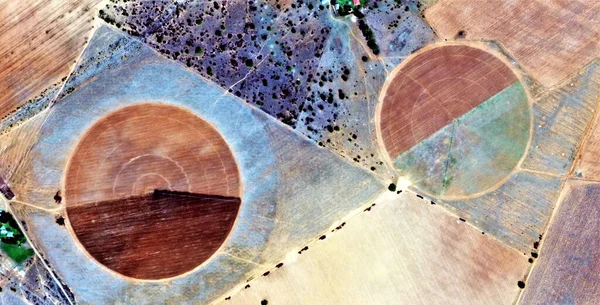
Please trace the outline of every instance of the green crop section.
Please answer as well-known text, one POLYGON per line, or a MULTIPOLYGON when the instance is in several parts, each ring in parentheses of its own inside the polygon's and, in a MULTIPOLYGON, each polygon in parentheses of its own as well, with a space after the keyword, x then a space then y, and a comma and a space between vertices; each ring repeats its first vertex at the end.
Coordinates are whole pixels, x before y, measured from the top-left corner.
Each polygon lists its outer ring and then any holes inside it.
POLYGON ((10 213, 4 211, 0 211, 0 248, 12 259, 19 264, 22 263, 34 254, 33 250, 27 246, 27 240, 25 236, 19 228, 17 223, 10 213))
POLYGON ((29 248, 25 248, 21 246, 11 245, 12 244, 1 243, 0 248, 12 259, 17 263, 20 264, 27 260, 30 257, 34 254, 33 250, 29 248))

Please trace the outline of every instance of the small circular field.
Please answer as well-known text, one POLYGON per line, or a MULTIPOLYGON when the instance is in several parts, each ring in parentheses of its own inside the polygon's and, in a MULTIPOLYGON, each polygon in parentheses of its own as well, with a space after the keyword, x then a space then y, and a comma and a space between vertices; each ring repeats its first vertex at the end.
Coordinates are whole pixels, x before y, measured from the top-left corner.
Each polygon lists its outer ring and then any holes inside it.
POLYGON ((64 198, 70 227, 82 246, 96 261, 119 274, 136 279, 153 280, 174 277, 192 270, 211 257, 225 241, 234 224, 241 202, 241 186, 237 165, 227 144, 216 129, 204 120, 183 108, 157 103, 142 103, 119 109, 103 117, 84 134, 70 158, 64 181, 64 198))
POLYGON ((381 143, 396 169, 420 191, 439 198, 456 199, 480 195, 502 184, 520 162, 527 148, 530 136, 531 114, 527 94, 523 85, 507 63, 492 53, 480 48, 467 45, 444 45, 433 45, 418 52, 403 62, 390 74, 382 91, 378 115, 378 131, 381 143))

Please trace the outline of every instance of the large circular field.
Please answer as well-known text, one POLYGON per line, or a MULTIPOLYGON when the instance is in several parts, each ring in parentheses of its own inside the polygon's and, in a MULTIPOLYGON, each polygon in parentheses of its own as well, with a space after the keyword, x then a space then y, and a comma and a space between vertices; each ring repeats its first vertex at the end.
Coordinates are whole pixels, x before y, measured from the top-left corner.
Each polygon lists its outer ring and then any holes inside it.
POLYGON ((453 198, 462 198, 486 192, 503 182, 520 162, 528 144, 530 131, 530 111, 526 92, 516 75, 506 63, 493 54, 482 49, 466 45, 438 45, 419 52, 407 59, 393 71, 383 89, 378 117, 380 139, 395 167, 421 191, 438 197, 453 198))
POLYGON ((71 156, 64 183, 64 195, 69 223, 77 238, 88 253, 100 263, 112 270, 129 277, 149 280, 173 277, 192 270, 215 253, 227 237, 234 223, 240 206, 241 188, 237 165, 227 144, 212 126, 192 113, 179 107, 154 103, 143 103, 119 109, 96 122, 84 135, 71 156))

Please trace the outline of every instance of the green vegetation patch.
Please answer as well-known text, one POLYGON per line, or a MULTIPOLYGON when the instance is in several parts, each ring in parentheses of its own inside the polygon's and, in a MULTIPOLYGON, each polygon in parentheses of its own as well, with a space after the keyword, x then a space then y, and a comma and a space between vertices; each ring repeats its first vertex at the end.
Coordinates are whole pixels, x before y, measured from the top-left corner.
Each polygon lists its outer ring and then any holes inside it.
POLYGON ((33 250, 27 246, 27 240, 24 234, 23 234, 15 220, 11 214, 5 211, 0 211, 0 247, 11 259, 20 264, 33 255, 33 250))
POLYGON ((359 13, 359 9, 367 4, 367 0, 360 0, 360 4, 356 5, 355 5, 353 0, 333 0, 332 5, 336 8, 336 12, 341 16, 344 16, 349 15, 355 13, 359 13))
POLYGON ((360 4, 355 6, 353 0, 337 0, 336 3, 339 4, 340 7, 347 6, 357 7, 358 6, 364 6, 367 4, 367 0, 360 0, 360 4))
POLYGON ((12 259, 17 263, 20 264, 27 260, 30 257, 34 254, 33 250, 31 248, 27 248, 22 246, 13 245, 11 244, 1 243, 0 248, 12 259))

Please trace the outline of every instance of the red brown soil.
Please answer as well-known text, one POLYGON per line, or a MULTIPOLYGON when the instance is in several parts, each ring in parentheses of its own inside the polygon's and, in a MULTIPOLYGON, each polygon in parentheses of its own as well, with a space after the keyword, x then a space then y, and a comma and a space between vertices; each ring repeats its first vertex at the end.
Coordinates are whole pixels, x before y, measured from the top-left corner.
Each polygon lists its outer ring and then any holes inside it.
POLYGON ((74 152, 66 172, 64 198, 70 223, 77 237, 89 254, 105 266, 126 276, 143 279, 157 279, 175 276, 190 270, 199 265, 211 256, 225 240, 234 223, 240 203, 240 182, 236 163, 229 148, 218 132, 209 124, 190 112, 177 107, 155 103, 145 103, 123 108, 108 115, 92 126, 83 137, 74 152), (158 194, 155 190, 165 191, 158 194))
POLYGON ((493 55, 480 49, 464 45, 451 45, 433 48, 418 54, 412 58, 391 76, 392 80, 385 89, 380 118, 382 139, 391 158, 394 159, 402 153, 477 106, 516 81, 516 76, 509 67, 493 55))
POLYGON ((126 276, 141 279, 158 279, 176 276, 191 270, 198 266, 216 252, 227 236, 235 221, 240 202, 240 198, 234 198, 175 193, 169 193, 131 197, 123 199, 78 205, 68 208, 68 215, 71 225, 79 240, 91 256, 108 268, 126 276))

